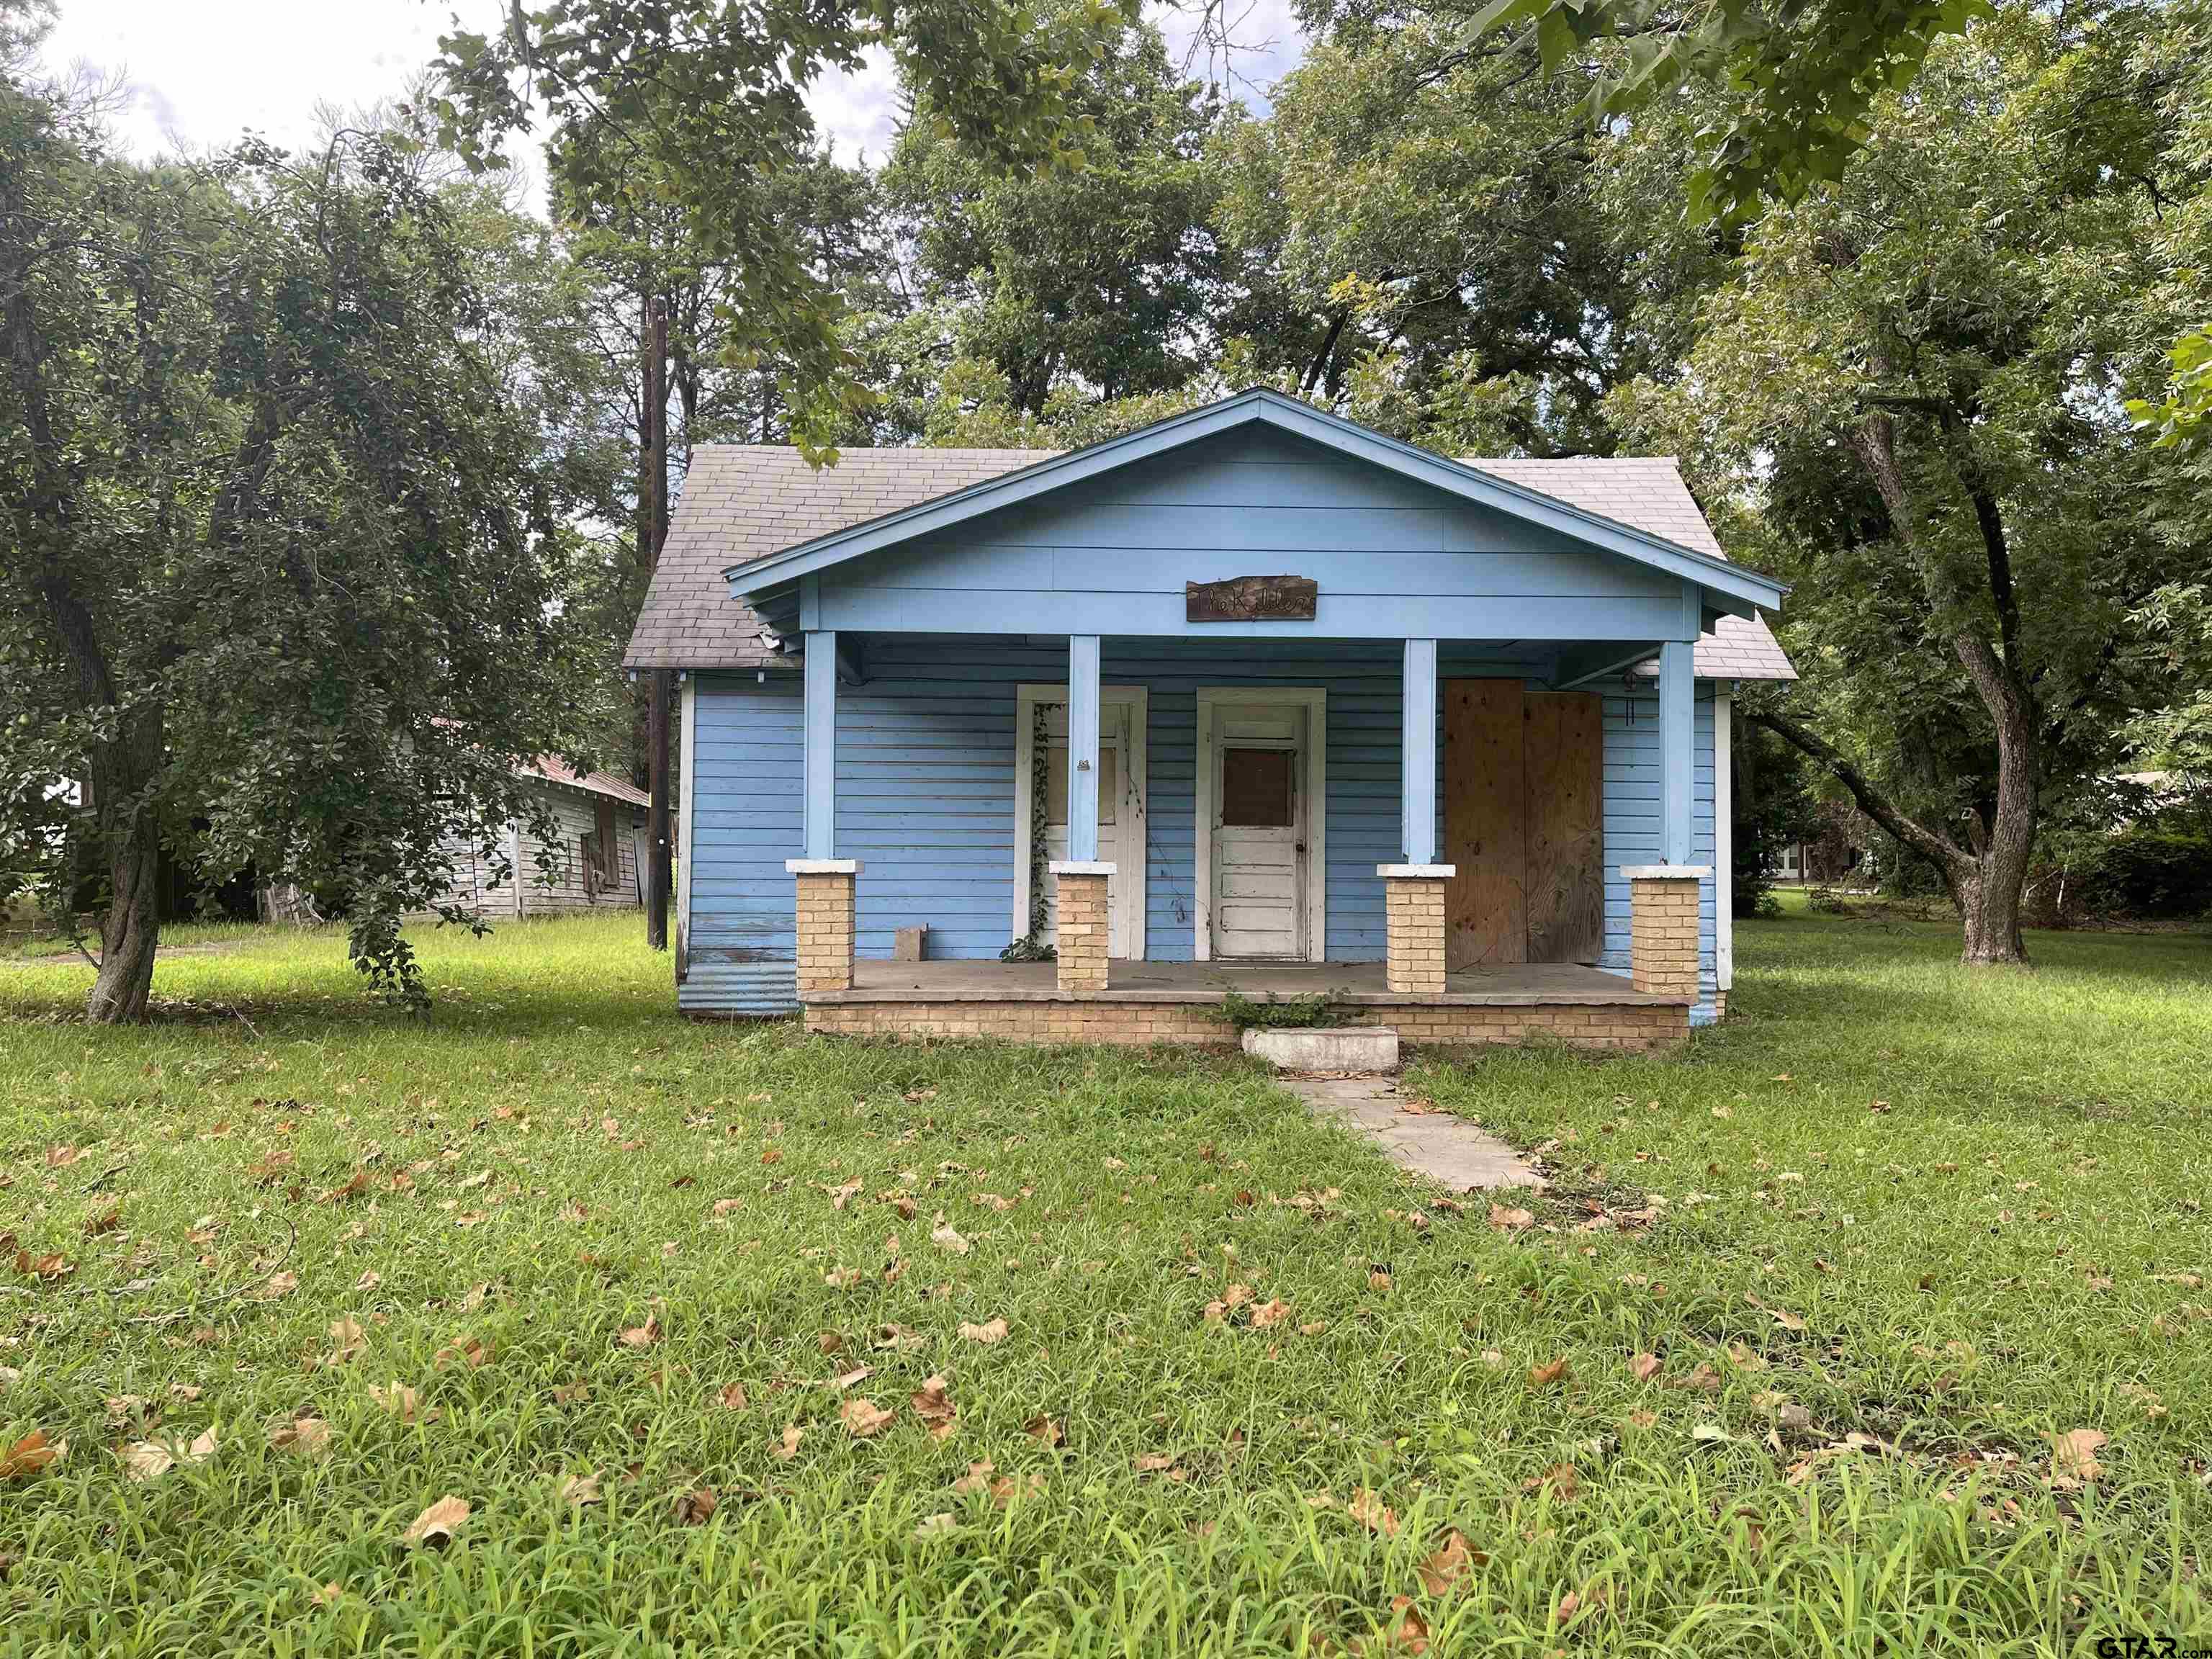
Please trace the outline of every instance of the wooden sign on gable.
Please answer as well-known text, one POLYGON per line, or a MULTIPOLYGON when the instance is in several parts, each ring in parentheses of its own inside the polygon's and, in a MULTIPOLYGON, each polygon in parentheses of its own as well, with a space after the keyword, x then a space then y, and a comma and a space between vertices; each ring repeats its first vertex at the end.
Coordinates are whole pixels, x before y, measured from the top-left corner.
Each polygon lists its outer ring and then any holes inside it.
POLYGON ((1210 582, 1186 583, 1186 618, 1191 623, 1263 620, 1312 620, 1316 617, 1318 586, 1313 579, 1291 574, 1244 576, 1210 582))

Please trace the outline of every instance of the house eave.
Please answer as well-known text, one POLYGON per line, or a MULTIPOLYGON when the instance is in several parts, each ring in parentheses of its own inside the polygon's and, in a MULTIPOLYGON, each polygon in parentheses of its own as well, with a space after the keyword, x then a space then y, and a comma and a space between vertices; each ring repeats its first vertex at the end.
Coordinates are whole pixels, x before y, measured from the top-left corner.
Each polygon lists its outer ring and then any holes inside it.
POLYGON ((1253 422, 1268 425, 1450 494, 1693 582, 1724 609, 1779 609, 1787 584, 1317 410, 1262 387, 822 537, 723 571, 732 598, 764 605, 799 579, 915 538, 946 531, 979 516, 1253 422))

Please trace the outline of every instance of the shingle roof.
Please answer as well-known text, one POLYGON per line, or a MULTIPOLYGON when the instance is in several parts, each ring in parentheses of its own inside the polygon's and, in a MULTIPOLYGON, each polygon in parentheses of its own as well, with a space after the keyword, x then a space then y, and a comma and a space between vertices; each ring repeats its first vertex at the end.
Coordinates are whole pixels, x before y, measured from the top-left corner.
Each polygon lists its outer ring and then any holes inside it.
MULTIPOLYGON (((718 446, 698 447, 623 665, 629 668, 792 669, 796 662, 768 649, 758 615, 728 594, 726 569, 1046 460, 1060 451, 1014 449, 860 448, 843 450, 836 465, 817 471, 792 447, 718 446)), ((1589 458, 1553 460, 1466 458, 1466 465, 1711 556, 1725 557, 1671 458, 1589 458)), ((1762 618, 1723 617, 1697 645, 1697 673, 1710 678, 1794 679, 1796 675, 1762 618)))

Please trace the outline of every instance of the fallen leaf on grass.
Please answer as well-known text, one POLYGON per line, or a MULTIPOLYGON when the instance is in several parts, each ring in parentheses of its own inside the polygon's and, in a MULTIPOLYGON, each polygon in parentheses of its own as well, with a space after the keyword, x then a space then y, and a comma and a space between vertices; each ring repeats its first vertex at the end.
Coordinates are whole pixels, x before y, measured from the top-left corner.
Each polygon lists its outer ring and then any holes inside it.
POLYGON ((570 1507, 581 1507, 602 1502, 601 1476, 595 1471, 583 1474, 568 1476, 563 1479, 556 1491, 556 1500, 570 1507))
POLYGON ((626 1328, 620 1332, 619 1340, 624 1346, 636 1350, 656 1345, 661 1338, 662 1328, 657 1316, 649 1316, 645 1324, 640 1327, 626 1328))
POLYGON ((1662 1368, 1662 1363, 1656 1354, 1646 1352, 1635 1354, 1630 1361, 1630 1369, 1632 1376, 1639 1382, 1648 1382, 1658 1374, 1662 1368))
POLYGON ((910 1395, 910 1402, 918 1417, 927 1425, 932 1437, 943 1441, 952 1432, 957 1415, 957 1408, 950 1398, 948 1380, 940 1375, 933 1375, 926 1380, 922 1389, 910 1395))
POLYGON ((2100 1479, 2103 1471, 2095 1454, 2108 1443, 2106 1435, 2093 1429, 2078 1429, 2052 1437, 2053 1447, 2051 1484, 2060 1490, 2071 1490, 2100 1479))
POLYGON ((795 1456, 804 1435, 804 1430, 797 1425, 787 1425, 770 1449, 770 1455, 779 1462, 787 1462, 795 1456))
POLYGON ((718 1405, 722 1410, 742 1411, 748 1409, 749 1401, 744 1387, 739 1382, 724 1385, 716 1396, 718 1405))
POLYGON ((941 1249, 963 1255, 968 1254, 971 1248, 971 1242, 950 1224, 940 1220, 930 1235, 932 1242, 941 1249))
POLYGON ((405 1544, 452 1544, 453 1535, 469 1518, 469 1501, 448 1493, 415 1517, 399 1538, 405 1544))
POLYGON ((1357 1488, 1346 1511, 1355 1521, 1382 1537, 1395 1537, 1401 1524, 1395 1512, 1383 1503, 1378 1495, 1367 1488, 1357 1488))
POLYGON ((321 1456, 330 1450, 331 1431, 328 1421, 316 1417, 302 1415, 276 1425, 268 1431, 268 1443, 273 1449, 293 1452, 305 1456, 321 1456))
POLYGON ((1180 1467, 1176 1454, 1150 1454, 1138 1455, 1133 1461, 1133 1468, 1140 1474, 1161 1474, 1170 1480, 1180 1482, 1188 1480, 1188 1472, 1180 1467))
POLYGON ((1568 1358, 1562 1357, 1539 1366, 1532 1367, 1527 1374, 1530 1388, 1542 1389, 1562 1382, 1571 1375, 1568 1358))
POLYGON ((1548 1469, 1540 1476, 1533 1478, 1523 1483, 1523 1490, 1549 1489, 1557 1502, 1564 1504, 1575 1502, 1580 1492, 1578 1471, 1571 1463, 1559 1463, 1548 1469))
POLYGON ((1503 1231, 1516 1231, 1528 1229, 1534 1224, 1535 1218, 1528 1209, 1514 1207, 1510 1208, 1493 1203, 1489 1209, 1489 1223, 1494 1229, 1503 1231))
POLYGON ((1403 1654, 1418 1657, 1428 1654, 1430 1631, 1408 1596, 1400 1595, 1392 1597, 1391 1619, 1373 1642, 1363 1645, 1365 1651, 1380 1655, 1403 1654))
POLYGON ((1271 1298, 1268 1302, 1255 1305, 1250 1322, 1255 1328, 1265 1328, 1278 1323, 1291 1312, 1291 1306, 1278 1298, 1271 1298))
POLYGON ((18 1249, 15 1259, 16 1270, 21 1274, 43 1281, 56 1281, 74 1273, 74 1267, 59 1253, 51 1253, 33 1257, 28 1250, 18 1249))
POLYGON ((310 1600, 318 1606, 331 1606, 343 1598, 344 1592, 342 1586, 335 1581, 327 1583, 311 1595, 310 1600))
POLYGON ((373 1400, 382 1410, 404 1422, 412 1422, 417 1419, 419 1409, 419 1392, 416 1389, 394 1380, 387 1388, 370 1384, 369 1392, 373 1400))
POLYGON ((21 1480, 59 1462, 67 1454, 67 1439, 50 1440, 43 1431, 33 1430, 0 1451, 0 1480, 21 1480))
POLYGON ((568 1405, 588 1401, 592 1396, 592 1390, 587 1382, 579 1379, 565 1384, 556 1385, 550 1390, 550 1396, 556 1405, 568 1405))
POLYGON ((1450 1530, 1443 1547, 1420 1564, 1418 1571, 1426 1593, 1435 1597, 1448 1594, 1473 1568, 1486 1565, 1489 1558, 1483 1553, 1471 1549, 1462 1534, 1455 1528, 1450 1530))
POLYGON ((82 1231, 87 1237, 97 1237, 118 1228, 121 1222, 121 1212, 119 1204, 111 1204, 88 1215, 83 1224, 82 1231))
POLYGON ((262 1300, 273 1300, 289 1294, 297 1288, 299 1281, 296 1274, 288 1271, 273 1273, 262 1285, 257 1294, 262 1300))
POLYGON ((950 1512, 940 1512, 928 1516, 917 1524, 915 1533, 917 1539, 926 1540, 956 1531, 958 1526, 957 1519, 950 1512))
POLYGON ((217 1449, 217 1437, 211 1428, 184 1447, 173 1442, 142 1441, 125 1445, 119 1453, 128 1480, 141 1482, 155 1479, 178 1465, 206 1462, 217 1449))
POLYGON ((686 1525, 702 1525, 712 1516, 719 1506, 718 1496, 711 1487, 702 1485, 678 1494, 674 1502, 675 1515, 679 1523, 686 1525))
POLYGON ((873 1368, 863 1365, 849 1370, 833 1379, 829 1385, 834 1392, 843 1392, 856 1385, 873 1374, 873 1368))
POLYGON ((492 1359, 494 1352, 490 1346, 472 1335, 441 1350, 434 1359, 438 1369, 444 1370, 455 1364, 464 1364, 470 1369, 482 1368, 492 1359))
POLYGON ((958 1327, 958 1334, 962 1339, 986 1345, 994 1345, 1005 1339, 1010 1330, 1007 1322, 1003 1317, 995 1317, 986 1323, 977 1324, 963 1322, 958 1327))
POLYGON ((1039 1415, 1024 1423, 1024 1432, 1049 1446, 1059 1446, 1064 1440, 1064 1431, 1058 1420, 1048 1416, 1039 1415))
POLYGON ((333 1346, 331 1351, 321 1357, 319 1363, 325 1367, 343 1364, 356 1357, 365 1346, 366 1334, 362 1327, 349 1316, 343 1316, 329 1324, 327 1331, 333 1346))
POLYGON ((871 1401, 860 1396, 845 1401, 839 1410, 840 1419, 854 1438, 866 1438, 875 1435, 893 1420, 894 1413, 878 1407, 871 1401))

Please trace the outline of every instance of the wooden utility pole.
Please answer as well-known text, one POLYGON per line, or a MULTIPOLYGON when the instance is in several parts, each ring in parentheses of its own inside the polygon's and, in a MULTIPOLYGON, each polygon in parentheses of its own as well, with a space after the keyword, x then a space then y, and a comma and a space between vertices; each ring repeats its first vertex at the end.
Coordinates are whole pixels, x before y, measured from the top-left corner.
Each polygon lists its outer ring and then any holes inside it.
MULTIPOLYGON (((650 786, 649 857, 647 908, 648 945, 656 951, 668 948, 668 916, 672 884, 671 830, 670 713, 672 675, 666 668, 649 668, 648 760, 650 786)), ((640 504, 640 544, 648 571, 656 567, 666 531, 666 314, 664 302, 657 296, 647 301, 644 329, 643 399, 645 462, 640 504)))

